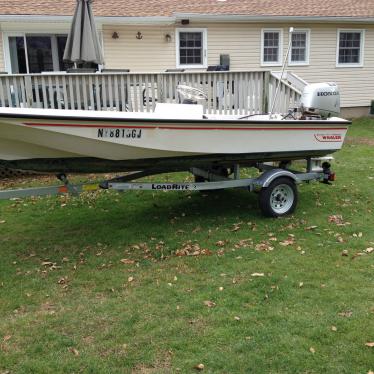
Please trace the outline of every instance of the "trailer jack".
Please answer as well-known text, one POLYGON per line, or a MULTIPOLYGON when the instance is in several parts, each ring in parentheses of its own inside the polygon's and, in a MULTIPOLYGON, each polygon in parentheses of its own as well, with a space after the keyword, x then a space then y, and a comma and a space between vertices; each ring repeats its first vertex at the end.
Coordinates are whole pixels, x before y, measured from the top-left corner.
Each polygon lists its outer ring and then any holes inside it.
POLYGON ((323 172, 323 179, 322 183, 330 185, 333 183, 330 183, 336 180, 336 175, 335 173, 331 171, 331 164, 328 162, 323 162, 322 166, 323 172))

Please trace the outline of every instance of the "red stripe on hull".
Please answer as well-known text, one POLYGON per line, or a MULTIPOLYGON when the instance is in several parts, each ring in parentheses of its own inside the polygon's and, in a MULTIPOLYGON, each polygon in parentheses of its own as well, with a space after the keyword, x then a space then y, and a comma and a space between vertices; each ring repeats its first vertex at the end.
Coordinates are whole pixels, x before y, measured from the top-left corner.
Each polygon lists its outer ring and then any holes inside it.
POLYGON ((306 127, 302 128, 298 127, 236 127, 197 127, 175 126, 158 126, 120 125, 103 125, 99 126, 97 125, 65 124, 58 124, 36 123, 23 123, 24 125, 34 127, 64 127, 97 128, 111 128, 115 129, 119 128, 142 129, 151 129, 184 130, 244 130, 248 131, 255 130, 273 131, 284 130, 347 130, 346 126, 343 128, 333 127, 306 127))

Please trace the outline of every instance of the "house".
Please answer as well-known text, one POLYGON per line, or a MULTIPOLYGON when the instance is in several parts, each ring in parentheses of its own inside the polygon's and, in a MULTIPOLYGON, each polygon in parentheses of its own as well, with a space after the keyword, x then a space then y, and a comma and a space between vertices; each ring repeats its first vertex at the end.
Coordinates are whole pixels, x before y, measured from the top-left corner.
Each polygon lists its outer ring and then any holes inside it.
MULTIPOLYGON (((159 72, 168 69, 206 70, 209 65, 229 65, 230 71, 280 70, 289 42, 289 26, 294 27, 287 69, 308 82, 336 81, 341 89, 344 115, 355 116, 368 114, 374 95, 374 0, 357 1, 341 0, 303 0, 295 2, 288 0, 192 0, 183 2, 176 0, 94 0, 93 5, 97 28, 102 40, 106 69, 129 69, 133 72, 159 72)), ((50 0, 37 0, 32 3, 20 0, 10 2, 1 1, 0 16, 1 43, 0 48, 0 70, 10 73, 34 73, 65 70, 67 66, 62 57, 68 31, 76 2, 72 0, 61 2, 50 0)))

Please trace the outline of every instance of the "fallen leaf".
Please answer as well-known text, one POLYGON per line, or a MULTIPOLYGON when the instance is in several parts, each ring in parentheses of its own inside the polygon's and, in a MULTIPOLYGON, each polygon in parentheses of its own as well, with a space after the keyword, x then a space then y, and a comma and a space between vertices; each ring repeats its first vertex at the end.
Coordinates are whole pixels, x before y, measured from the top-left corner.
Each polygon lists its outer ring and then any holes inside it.
POLYGON ((3 341, 5 342, 9 341, 12 337, 12 335, 7 335, 3 337, 3 341))
POLYGON ((120 262, 124 264, 134 264, 135 262, 134 260, 123 258, 125 259, 121 259, 120 262))
POLYGON ((352 315, 352 311, 348 310, 349 311, 345 311, 338 313, 339 316, 346 317, 351 317, 352 315))
POLYGON ((265 251, 265 252, 269 251, 273 251, 274 247, 270 245, 270 243, 266 241, 263 241, 255 245, 255 250, 258 251, 265 251))
POLYGON ((219 240, 221 241, 218 241, 214 244, 219 247, 223 247, 225 245, 225 241, 219 240))
POLYGON ((365 346, 370 347, 374 347, 374 342, 369 342, 365 343, 365 346))
POLYGON ((73 347, 69 348, 69 351, 75 355, 75 356, 79 356, 79 351, 75 348, 71 348, 73 347))
POLYGON ((66 285, 68 283, 68 279, 66 277, 62 277, 56 282, 61 285, 66 285))
POLYGON ((204 370, 205 367, 204 364, 200 363, 200 364, 195 365, 194 369, 195 367, 195 369, 200 371, 204 370))
POLYGON ((343 226, 347 224, 347 223, 344 222, 342 215, 332 215, 328 217, 328 221, 332 223, 334 223, 339 226, 343 226))
POLYGON ((49 266, 53 265, 53 262, 48 261, 44 261, 40 264, 43 266, 49 266))
POLYGON ((216 305, 216 303, 212 301, 208 300, 206 300, 205 302, 204 300, 204 305, 210 308, 215 307, 216 305))
POLYGON ((181 257, 182 256, 193 256, 208 255, 212 255, 213 252, 208 249, 202 249, 199 244, 190 240, 182 244, 182 248, 177 250, 174 255, 181 257))
POLYGON ((355 253, 351 258, 354 259, 356 258, 364 255, 364 253, 360 252, 355 253))
POLYGON ((239 231, 241 227, 237 225, 238 226, 234 226, 230 231, 234 232, 239 231))
POLYGON ((313 230, 319 227, 315 225, 307 227, 304 229, 308 231, 310 230, 313 230))
POLYGON ((264 273, 252 273, 251 276, 254 277, 263 277, 264 275, 264 273))
POLYGON ((295 241, 294 237, 290 235, 289 238, 284 240, 279 243, 282 246, 289 246, 294 244, 295 242, 295 241))

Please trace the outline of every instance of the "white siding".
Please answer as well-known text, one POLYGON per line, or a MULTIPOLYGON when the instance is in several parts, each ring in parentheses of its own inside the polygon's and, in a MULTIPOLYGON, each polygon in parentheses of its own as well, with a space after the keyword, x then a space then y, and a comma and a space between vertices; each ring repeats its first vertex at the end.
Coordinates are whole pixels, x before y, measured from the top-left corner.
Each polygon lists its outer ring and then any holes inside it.
MULTIPOLYGON (((330 24, 293 24, 295 28, 310 29, 310 64, 306 66, 292 66, 287 69, 292 71, 308 82, 334 81, 339 84, 342 94, 342 106, 348 107, 355 106, 368 106, 374 97, 374 25, 330 24), (336 67, 337 28, 350 28, 365 29, 364 67, 348 68, 336 67)), ((106 62, 106 68, 129 68, 133 71, 162 71, 168 68, 176 68, 174 31, 176 26, 162 27, 128 26, 104 26, 103 30, 106 62), (166 43, 164 37, 168 33, 172 35, 172 43, 166 43), (138 41, 135 37, 137 31, 142 31, 143 39, 138 41), (111 38, 113 31, 117 31, 121 37, 115 40, 111 38)), ((290 25, 282 24, 253 24, 245 23, 229 24, 225 23, 213 24, 190 24, 190 27, 200 27, 207 28, 208 36, 208 65, 214 65, 219 64, 219 54, 230 54, 231 70, 252 70, 267 69, 280 70, 280 67, 261 67, 261 28, 283 28, 283 53, 285 54, 288 43, 288 29, 290 25)))
POLYGON ((162 71, 168 68, 175 68, 176 64, 175 51, 175 42, 174 27, 155 27, 139 26, 103 26, 103 37, 105 64, 106 68, 128 69, 138 72, 151 72, 162 71), (171 43, 166 42, 165 37, 166 34, 171 35, 172 39, 171 43), (113 32, 118 32, 119 39, 112 39, 113 32), (143 37, 140 41, 136 37, 137 32, 141 32, 143 37))
POLYGON ((366 106, 370 105, 370 100, 374 99, 374 27, 371 25, 359 25, 355 26, 338 24, 333 26, 325 25, 311 27, 311 35, 310 66, 293 66, 289 69, 307 81, 313 83, 323 81, 333 81, 337 82, 341 89, 342 107, 361 106, 366 106), (363 67, 336 67, 337 31, 338 28, 356 29, 365 29, 364 54, 364 60, 363 67))

